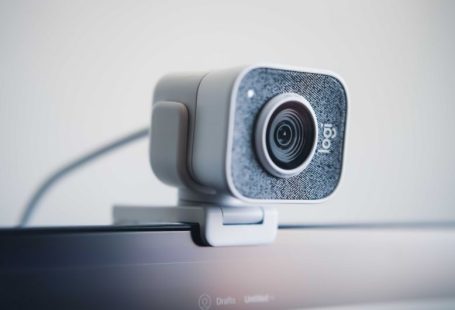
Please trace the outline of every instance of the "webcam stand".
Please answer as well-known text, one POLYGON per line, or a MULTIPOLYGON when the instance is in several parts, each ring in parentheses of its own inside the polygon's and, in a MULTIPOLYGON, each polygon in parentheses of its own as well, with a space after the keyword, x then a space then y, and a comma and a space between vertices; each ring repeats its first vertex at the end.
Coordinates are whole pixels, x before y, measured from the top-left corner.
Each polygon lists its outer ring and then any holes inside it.
POLYGON ((114 224, 125 225, 138 225, 180 223, 199 224, 202 242, 211 246, 229 246, 266 244, 274 241, 278 226, 278 218, 277 211, 272 207, 250 206, 239 203, 235 203, 228 199, 216 199, 211 196, 202 196, 206 189, 195 183, 188 171, 187 165, 188 143, 188 111, 184 104, 177 102, 155 102, 153 109, 151 148, 150 157, 153 170, 159 179, 169 185, 179 188, 179 197, 187 195, 194 196, 189 199, 180 199, 177 206, 163 207, 114 206, 113 215, 114 224), (165 139, 159 139, 164 135, 165 139), (193 201, 201 201, 199 204, 193 201))
POLYGON ((211 246, 229 246, 250 245, 267 244, 273 242, 276 236, 278 225, 278 215, 276 209, 272 207, 258 207, 254 206, 248 207, 207 205, 178 205, 180 206, 157 207, 114 206, 113 213, 114 224, 121 225, 137 225, 158 224, 183 223, 198 224, 200 229, 201 237, 204 243, 211 246))

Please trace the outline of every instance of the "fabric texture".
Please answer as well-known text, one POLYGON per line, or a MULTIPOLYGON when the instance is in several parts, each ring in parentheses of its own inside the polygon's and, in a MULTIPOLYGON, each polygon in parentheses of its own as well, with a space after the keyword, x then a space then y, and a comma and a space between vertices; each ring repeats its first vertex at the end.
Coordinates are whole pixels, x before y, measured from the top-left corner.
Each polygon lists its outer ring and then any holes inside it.
POLYGON ((254 199, 293 200, 317 200, 325 198, 333 192, 337 186, 341 175, 347 110, 347 103, 346 92, 341 83, 335 78, 329 75, 267 68, 256 68, 247 73, 242 80, 239 87, 236 101, 232 150, 231 174, 235 188, 245 197, 254 199), (256 156, 254 143, 255 121, 262 107, 274 96, 287 92, 293 92, 305 97, 314 109, 318 123, 318 144, 316 152, 310 164, 299 175, 289 178, 279 178, 270 174, 264 169, 256 156), (323 124, 331 124, 336 130, 336 136, 330 139, 329 153, 321 153, 324 136, 323 124))

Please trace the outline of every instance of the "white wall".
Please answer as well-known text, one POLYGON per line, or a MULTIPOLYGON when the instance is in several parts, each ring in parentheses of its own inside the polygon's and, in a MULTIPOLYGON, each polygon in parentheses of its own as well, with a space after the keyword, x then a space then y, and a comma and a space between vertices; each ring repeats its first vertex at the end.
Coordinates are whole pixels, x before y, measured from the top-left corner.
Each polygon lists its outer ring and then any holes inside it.
MULTIPOLYGON (((175 70, 202 70, 259 62, 268 62, 331 69, 345 78, 351 92, 345 172, 338 193, 329 201, 321 205, 282 207, 282 221, 307 223, 347 221, 455 220, 454 116, 455 58, 455 2, 449 1, 119 1, 0 1, 0 225, 13 225, 32 190, 46 174, 68 160, 103 142, 148 124, 152 89, 159 76, 175 70)), ((113 203, 170 204, 175 201, 176 191, 159 183, 150 170, 147 160, 147 144, 144 140, 78 172, 58 185, 44 200, 33 224, 96 224, 110 222, 110 208, 113 203)))

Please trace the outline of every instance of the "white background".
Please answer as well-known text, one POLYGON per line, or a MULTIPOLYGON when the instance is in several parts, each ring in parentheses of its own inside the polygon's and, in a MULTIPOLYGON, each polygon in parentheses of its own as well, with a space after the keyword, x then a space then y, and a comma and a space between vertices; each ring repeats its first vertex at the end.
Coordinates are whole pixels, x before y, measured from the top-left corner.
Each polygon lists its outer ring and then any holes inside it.
MULTIPOLYGON (((160 76, 172 71, 205 70, 262 62, 329 69, 338 73, 344 78, 350 90, 349 128, 342 183, 334 197, 324 204, 280 207, 282 222, 320 223, 335 222, 455 220, 455 121, 455 75, 455 3, 449 1, 261 1, 0 1, 0 226, 14 225, 28 197, 40 181, 53 169, 100 144, 148 124, 153 87, 160 76)), ((32 225, 106 224, 110 222, 110 209, 113 203, 149 204, 172 204, 176 198, 176 190, 159 183, 150 170, 147 157, 147 144, 145 140, 86 167, 60 183, 45 197, 32 225)))

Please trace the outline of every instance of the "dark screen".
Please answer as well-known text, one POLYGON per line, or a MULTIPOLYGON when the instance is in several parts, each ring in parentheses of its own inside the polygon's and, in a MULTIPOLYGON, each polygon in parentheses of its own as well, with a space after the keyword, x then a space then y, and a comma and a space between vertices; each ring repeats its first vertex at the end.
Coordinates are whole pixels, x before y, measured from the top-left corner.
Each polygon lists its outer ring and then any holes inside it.
POLYGON ((455 272, 452 267, 455 259, 455 238, 455 230, 451 228, 428 229, 424 228, 399 228, 376 229, 335 227, 322 229, 315 227, 280 229, 277 240, 273 245, 248 247, 206 247, 195 244, 191 226, 173 226, 127 228, 33 229, 0 231, 0 309, 33 308, 86 309, 90 308, 139 309, 228 309, 237 308, 252 309, 309 307, 379 302, 408 299, 455 297, 455 272))

